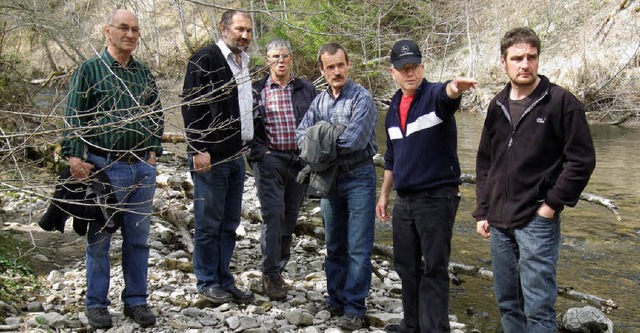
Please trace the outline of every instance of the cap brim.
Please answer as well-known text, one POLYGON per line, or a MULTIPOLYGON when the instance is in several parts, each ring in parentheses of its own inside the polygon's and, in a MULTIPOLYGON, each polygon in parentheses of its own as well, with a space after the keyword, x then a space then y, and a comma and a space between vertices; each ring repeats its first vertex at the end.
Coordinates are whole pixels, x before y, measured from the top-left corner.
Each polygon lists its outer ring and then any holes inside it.
POLYGON ((412 56, 410 57, 405 57, 401 59, 397 60, 392 63, 393 67, 397 69, 402 68, 404 65, 409 64, 421 64, 421 57, 412 56))

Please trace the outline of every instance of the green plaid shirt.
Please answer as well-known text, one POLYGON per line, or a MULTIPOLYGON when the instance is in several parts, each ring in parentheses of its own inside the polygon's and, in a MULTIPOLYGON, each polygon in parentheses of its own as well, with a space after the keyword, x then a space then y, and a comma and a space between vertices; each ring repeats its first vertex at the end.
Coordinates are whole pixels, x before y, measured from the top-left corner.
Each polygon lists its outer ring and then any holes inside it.
POLYGON ((163 133, 164 123, 159 96, 154 78, 147 67, 132 57, 126 67, 122 67, 105 49, 100 55, 82 63, 72 77, 65 117, 65 137, 61 143, 63 156, 84 157, 89 147, 113 152, 142 151, 155 151, 157 156, 162 154, 161 139, 163 133))

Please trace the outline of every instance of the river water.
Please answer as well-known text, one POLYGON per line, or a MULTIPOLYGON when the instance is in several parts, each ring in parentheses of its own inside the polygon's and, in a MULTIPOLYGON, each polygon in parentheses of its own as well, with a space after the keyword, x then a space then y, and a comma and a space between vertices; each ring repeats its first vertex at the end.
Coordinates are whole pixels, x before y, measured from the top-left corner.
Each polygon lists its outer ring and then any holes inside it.
MULTIPOLYGON (((615 215, 603 206, 581 200, 575 208, 567 208, 562 215, 562 243, 557 277, 559 286, 573 286, 574 290, 614 301, 619 307, 608 314, 614 323, 616 332, 640 332, 640 179, 640 130, 609 126, 591 126, 597 157, 597 166, 585 191, 612 199, 617 206, 622 219, 618 222, 615 215)), ((470 328, 477 328, 483 332, 494 331, 500 322, 491 281, 473 277, 460 276, 465 282, 459 286, 451 286, 451 308, 453 313, 470 328)), ((490 269, 489 241, 481 238, 475 231, 475 223, 471 215, 475 202, 475 185, 465 184, 460 188, 463 196, 457 216, 453 239, 451 261, 490 269)), ((461 113, 457 115, 459 137, 459 156, 463 173, 475 174, 475 156, 484 119, 481 114, 461 113)), ((557 304, 558 314, 572 307, 581 307, 587 305, 559 297, 557 304)), ((381 120, 377 132, 379 143, 385 143, 383 124, 381 120)), ((379 119, 384 120, 384 112, 379 112, 379 119)), ((382 144, 379 152, 384 153, 386 147, 382 144)), ((382 178, 382 172, 378 172, 378 177, 382 178)))

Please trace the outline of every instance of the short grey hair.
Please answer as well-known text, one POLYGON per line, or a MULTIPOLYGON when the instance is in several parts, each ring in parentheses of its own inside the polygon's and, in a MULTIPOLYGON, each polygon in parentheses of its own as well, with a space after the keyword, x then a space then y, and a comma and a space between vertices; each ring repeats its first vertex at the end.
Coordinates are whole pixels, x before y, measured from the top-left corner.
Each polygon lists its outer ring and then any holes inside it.
POLYGON ((292 50, 289 42, 281 39, 274 39, 272 40, 266 44, 265 50, 265 54, 266 54, 271 50, 278 50, 283 48, 287 49, 290 54, 292 50))

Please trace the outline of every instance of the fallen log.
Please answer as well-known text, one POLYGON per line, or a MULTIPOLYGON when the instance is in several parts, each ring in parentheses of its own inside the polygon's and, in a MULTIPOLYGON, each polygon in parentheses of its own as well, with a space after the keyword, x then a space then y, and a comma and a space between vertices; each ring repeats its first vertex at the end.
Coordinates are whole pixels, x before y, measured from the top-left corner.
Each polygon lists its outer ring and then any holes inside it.
POLYGON ((612 212, 616 216, 617 221, 621 221, 621 217, 614 202, 610 199, 604 197, 589 193, 584 192, 580 195, 580 199, 584 200, 588 202, 599 204, 604 206, 612 212))
POLYGON ((583 301, 591 305, 598 306, 605 309, 609 311, 618 307, 614 301, 610 299, 604 299, 597 296, 583 293, 574 290, 572 286, 563 287, 558 285, 558 295, 568 299, 579 301, 583 301))

